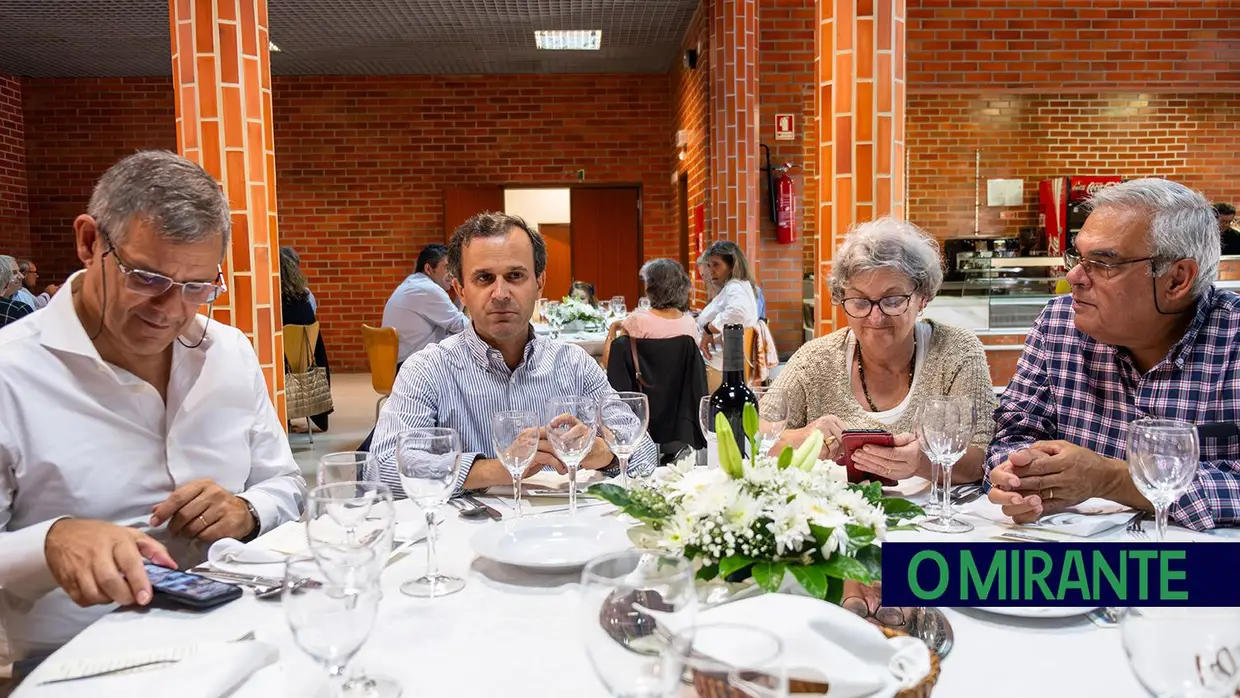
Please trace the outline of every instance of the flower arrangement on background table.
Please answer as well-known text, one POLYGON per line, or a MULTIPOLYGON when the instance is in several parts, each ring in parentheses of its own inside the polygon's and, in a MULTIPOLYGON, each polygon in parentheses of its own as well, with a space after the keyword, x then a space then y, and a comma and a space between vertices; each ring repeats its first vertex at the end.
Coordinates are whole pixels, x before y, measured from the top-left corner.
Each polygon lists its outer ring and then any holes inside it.
POLYGON ((545 318, 552 324, 562 329, 577 329, 602 328, 606 320, 601 310, 567 295, 558 306, 553 306, 544 311, 545 318))
POLYGON ((594 484, 586 494, 611 502, 648 527, 658 548, 682 554, 696 563, 700 581, 753 582, 766 591, 775 592, 786 586, 785 577, 790 576, 808 595, 839 604, 846 579, 869 585, 881 579, 881 542, 887 531, 903 526, 909 520, 925 514, 918 506, 902 498, 884 498, 880 483, 849 484, 845 467, 817 457, 823 445, 823 434, 816 430, 798 449, 785 448, 777 458, 758 454, 758 413, 751 403, 745 407, 743 422, 751 457, 743 459, 729 421, 720 413, 716 415, 720 468, 695 468, 690 460, 667 467, 659 476, 624 487, 608 483, 594 484))

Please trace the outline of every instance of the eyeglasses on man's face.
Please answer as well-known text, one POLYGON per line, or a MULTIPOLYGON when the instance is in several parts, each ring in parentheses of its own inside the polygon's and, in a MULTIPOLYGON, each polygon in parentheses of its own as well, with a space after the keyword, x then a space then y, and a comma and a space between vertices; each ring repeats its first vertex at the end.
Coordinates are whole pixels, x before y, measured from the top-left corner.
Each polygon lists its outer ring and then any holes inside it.
POLYGON ((123 260, 107 234, 100 228, 107 251, 115 260, 118 267, 125 277, 125 287, 132 292, 149 297, 161 296, 175 286, 179 286, 183 302, 197 306, 212 302, 227 289, 222 282, 222 268, 217 266, 217 282, 179 282, 164 275, 135 268, 128 264, 123 260))
POLYGON ((1076 248, 1068 248, 1064 253, 1064 262, 1068 272, 1080 265, 1091 279, 1097 278, 1110 279, 1120 272, 1124 266, 1138 263, 1154 261, 1154 257, 1150 257, 1113 261, 1103 261, 1084 258, 1076 248))
POLYGON ((875 301, 867 298, 859 297, 845 297, 841 303, 846 314, 854 318, 861 319, 868 317, 871 313, 873 308, 876 304, 883 315, 895 317, 904 314, 908 308, 913 294, 904 294, 886 296, 875 301))

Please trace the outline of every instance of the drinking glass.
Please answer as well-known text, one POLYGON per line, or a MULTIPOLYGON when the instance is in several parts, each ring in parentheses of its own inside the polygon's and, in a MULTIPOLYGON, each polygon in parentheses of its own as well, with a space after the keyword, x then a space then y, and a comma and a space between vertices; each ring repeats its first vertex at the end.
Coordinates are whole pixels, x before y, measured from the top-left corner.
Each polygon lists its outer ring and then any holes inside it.
POLYGON ((779 455, 769 453, 786 428, 788 416, 788 408, 786 396, 782 391, 769 388, 760 388, 751 388, 757 400, 759 419, 758 437, 760 453, 764 455, 779 455))
MULTIPOLYGON (((621 392, 603 397, 599 403, 599 422, 603 438, 620 462, 622 483, 627 487, 628 481, 628 462, 646 432, 649 421, 649 401, 645 394, 637 392, 621 392)), ((642 479, 653 473, 653 467, 633 474, 642 479)))
POLYGON ((582 573, 580 591, 582 641, 594 671, 612 696, 627 698, 666 698, 674 695, 680 684, 681 671, 666 657, 672 635, 665 627, 656 630, 656 626, 689 627, 695 621, 698 603, 692 563, 684 557, 657 551, 629 550, 597 558, 588 563, 582 573))
POLYGON ((560 397, 549 401, 544 410, 547 440, 551 443, 556 456, 567 466, 569 478, 569 513, 575 515, 577 498, 576 475, 578 468, 593 446, 598 424, 598 407, 594 400, 582 397, 560 397))
POLYGON ((1165 540, 1169 506, 1183 495, 1191 485, 1197 472, 1200 453, 1196 426, 1185 421, 1143 418, 1129 424, 1127 439, 1127 462, 1134 484, 1155 507, 1157 539, 1160 543, 1165 540))
POLYGON ((927 400, 918 411, 916 422, 916 433, 921 449, 933 463, 937 463, 942 471, 944 484, 940 489, 940 512, 923 520, 919 525, 922 529, 943 533, 964 533, 974 529, 972 524, 955 518, 950 499, 951 491, 950 487, 952 466, 964 455, 973 436, 976 418, 974 407, 970 399, 962 397, 943 396, 927 400))
POLYGON ((392 492, 383 483, 360 481, 346 481, 318 486, 309 492, 306 505, 307 539, 312 548, 316 543, 369 547, 386 536, 388 545, 395 519, 392 492))
POLYGON ((789 694, 789 682, 782 641, 773 633, 756 626, 725 623, 714 623, 685 628, 673 637, 667 659, 666 674, 688 674, 700 696, 733 695, 738 693, 754 698, 786 698, 789 694))
POLYGON ((544 311, 544 320, 551 329, 551 336, 557 339, 561 325, 559 313, 562 305, 562 301, 549 301, 545 304, 544 311))
POLYGON ((327 669, 334 697, 363 696, 370 698, 381 695, 387 698, 399 695, 399 685, 394 685, 396 693, 380 694, 357 680, 347 680, 347 664, 366 642, 376 621, 381 592, 375 582, 360 587, 337 583, 340 574, 326 570, 324 563, 310 555, 297 555, 288 558, 282 590, 282 605, 295 642, 299 648, 327 669))
POLYGON ((611 300, 611 307, 613 316, 619 319, 624 317, 627 313, 626 300, 624 296, 616 295, 611 300))
POLYGON ((352 482, 366 479, 364 475, 364 467, 369 453, 357 451, 331 453, 323 456, 319 462, 316 475, 316 485, 325 485, 343 482, 352 482))
POLYGON ((715 429, 714 411, 711 402, 711 395, 701 397, 699 408, 699 425, 707 445, 707 465, 718 465, 717 452, 718 441, 715 429))
POLYGON ((1130 666, 1138 680, 1151 696, 1158 698, 1230 698, 1240 686, 1240 608, 1221 608, 1137 607, 1126 609, 1120 623, 1123 646, 1130 666))
POLYGON ((538 417, 534 412, 520 411, 501 411, 492 416, 492 441, 497 457, 513 479, 514 503, 517 518, 522 517, 521 477, 537 455, 539 440, 539 424, 538 417))
POLYGON ((650 299, 647 297, 643 297, 639 299, 637 307, 639 311, 640 310, 648 311, 652 308, 650 299))
POLYGON ((438 573, 436 550, 437 528, 434 521, 436 508, 443 505, 454 491, 461 471, 461 446, 457 431, 449 428, 419 428, 400 432, 398 441, 397 462, 401 482, 406 495, 424 511, 427 524, 427 568, 424 576, 405 582, 400 588, 401 592, 414 597, 434 597, 447 595, 461 590, 465 584, 464 579, 438 573))

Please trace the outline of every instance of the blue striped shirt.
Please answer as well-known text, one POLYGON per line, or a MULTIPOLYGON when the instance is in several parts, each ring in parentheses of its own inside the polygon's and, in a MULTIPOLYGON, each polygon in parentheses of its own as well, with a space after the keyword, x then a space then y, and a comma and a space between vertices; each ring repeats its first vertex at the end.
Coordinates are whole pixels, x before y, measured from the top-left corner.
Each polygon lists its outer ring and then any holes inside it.
MULTIPOLYGON (((470 323, 463 332, 426 347, 404 362, 377 425, 366 465, 366 479, 379 479, 390 487, 397 498, 405 497, 396 462, 397 441, 401 430, 424 427, 451 427, 459 434, 464 454, 456 488, 460 491, 475 459, 496 458, 492 442, 491 415, 504 410, 526 410, 544 420, 543 409, 550 399, 565 396, 599 399, 615 393, 598 363, 582 347, 536 335, 531 328, 522 363, 510 371, 500 352, 481 339, 470 323)), ((629 461, 629 472, 650 471, 658 464, 658 449, 647 433, 642 439, 629 461)))

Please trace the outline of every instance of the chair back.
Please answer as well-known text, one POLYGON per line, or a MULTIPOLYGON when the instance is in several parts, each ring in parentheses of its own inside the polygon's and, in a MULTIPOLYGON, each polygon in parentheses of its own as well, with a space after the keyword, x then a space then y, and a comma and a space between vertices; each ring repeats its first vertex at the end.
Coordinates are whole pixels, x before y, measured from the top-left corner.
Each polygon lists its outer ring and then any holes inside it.
POLYGON ((396 375, 399 351, 399 336, 393 327, 373 327, 363 324, 362 329, 363 342, 368 358, 373 390, 382 395, 390 395, 396 375))
POLYGON ((758 354, 757 342, 759 338, 758 331, 754 328, 745 328, 743 338, 744 362, 744 380, 747 385, 751 385, 758 354))
POLYGON ((284 340, 284 348, 285 358, 290 372, 299 374, 307 372, 313 362, 314 350, 319 338, 320 326, 317 322, 307 325, 284 325, 282 329, 284 340))

